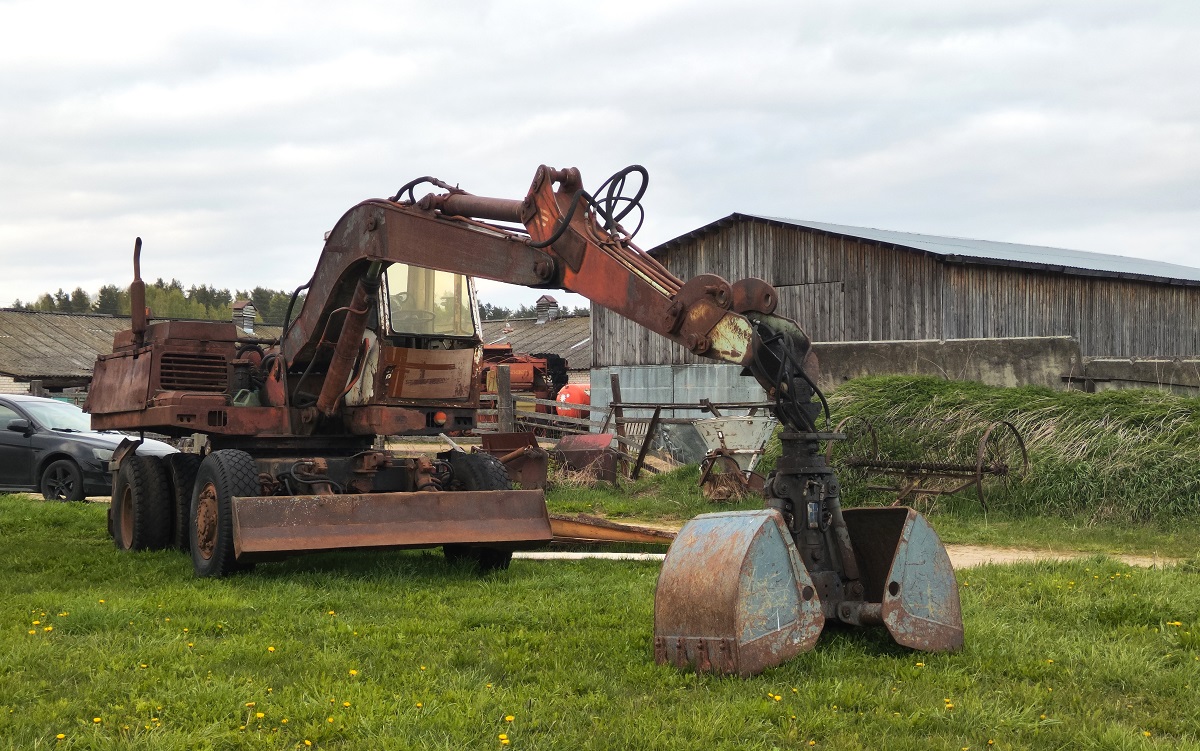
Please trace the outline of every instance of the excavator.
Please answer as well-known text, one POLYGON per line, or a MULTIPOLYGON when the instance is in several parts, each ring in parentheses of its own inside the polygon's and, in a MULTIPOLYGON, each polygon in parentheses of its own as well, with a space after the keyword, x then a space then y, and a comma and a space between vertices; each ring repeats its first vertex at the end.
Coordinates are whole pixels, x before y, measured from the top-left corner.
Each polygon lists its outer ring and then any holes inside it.
POLYGON ((404 458, 378 447, 376 436, 434 435, 473 428, 480 402, 481 341, 473 278, 576 292, 703 357, 741 366, 765 391, 781 424, 782 455, 766 483, 762 510, 703 514, 686 523, 668 550, 657 584, 654 607, 654 656, 657 662, 709 672, 753 675, 812 648, 827 625, 882 626, 901 646, 930 651, 959 649, 964 640, 957 586, 947 552, 923 515, 904 507, 841 509, 838 483, 820 448, 840 436, 828 429, 828 407, 815 381, 812 342, 796 322, 777 312, 778 292, 762 279, 727 280, 707 273, 683 282, 632 241, 644 218, 645 169, 634 164, 588 192, 577 169, 538 168, 523 200, 477 196, 430 176, 412 180, 389 199, 369 199, 347 211, 328 234, 314 274, 293 296, 279 338, 253 337, 228 322, 148 321, 140 272, 141 239, 135 243, 131 327, 114 337, 113 353, 98 356, 87 406, 94 428, 191 437, 190 450, 165 458, 136 455, 134 439, 114 451, 109 529, 119 549, 179 547, 190 551, 195 575, 220 577, 289 555, 328 550, 442 547, 446 558, 485 570, 506 569, 514 551, 546 545, 552 534, 542 490, 513 489, 502 463, 486 454, 450 450, 431 457, 404 458), (416 197, 422 184, 435 191, 416 197))

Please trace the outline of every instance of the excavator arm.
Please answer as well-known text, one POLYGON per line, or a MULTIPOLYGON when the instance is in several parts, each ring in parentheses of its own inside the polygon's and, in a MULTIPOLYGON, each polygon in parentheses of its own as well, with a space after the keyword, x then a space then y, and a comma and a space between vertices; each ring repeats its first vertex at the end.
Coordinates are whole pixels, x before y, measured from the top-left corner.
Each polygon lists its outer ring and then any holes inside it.
MULTIPOLYGON (((415 200, 410 183, 392 199, 364 201, 343 216, 329 236, 301 312, 285 331, 281 347, 285 359, 294 366, 320 356, 321 344, 336 341, 316 409, 327 416, 334 413, 354 362, 385 265, 401 263, 536 288, 572 291, 677 343, 697 355, 745 367, 779 405, 780 418, 790 427, 813 431, 817 409, 811 402, 815 387, 804 365, 812 365, 811 341, 794 321, 774 314, 778 297, 773 287, 758 278, 730 282, 709 273, 684 282, 635 245, 618 220, 638 208, 646 172, 634 165, 604 183, 619 188, 630 174, 641 174, 641 191, 633 198, 612 189, 599 200, 585 191, 577 168, 557 170, 541 165, 524 200, 480 197, 453 188, 415 200), (336 338, 331 335, 329 321, 342 312, 336 338)), ((440 181, 424 178, 413 183, 429 182, 449 188, 440 181)))

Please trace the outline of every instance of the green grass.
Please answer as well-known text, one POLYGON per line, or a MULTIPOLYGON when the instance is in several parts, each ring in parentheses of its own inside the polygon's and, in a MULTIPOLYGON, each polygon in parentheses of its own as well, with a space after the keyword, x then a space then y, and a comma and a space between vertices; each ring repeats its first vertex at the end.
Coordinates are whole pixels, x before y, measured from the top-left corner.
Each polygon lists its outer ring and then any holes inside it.
POLYGON ((53 504, 6 495, 0 499, 0 749, 270 749, 303 748, 376 749, 501 749, 499 734, 507 734, 512 749, 801 749, 1200 748, 1200 631, 1200 561, 1166 570, 1136 570, 1099 558, 1073 563, 991 567, 959 572, 968 644, 961 654, 919 654, 896 648, 877 630, 827 632, 816 649, 751 680, 702 676, 652 664, 653 563, 516 561, 509 571, 481 578, 426 552, 325 555, 266 565, 228 580, 193 580, 189 561, 179 552, 120 554, 105 537, 103 505, 53 504))

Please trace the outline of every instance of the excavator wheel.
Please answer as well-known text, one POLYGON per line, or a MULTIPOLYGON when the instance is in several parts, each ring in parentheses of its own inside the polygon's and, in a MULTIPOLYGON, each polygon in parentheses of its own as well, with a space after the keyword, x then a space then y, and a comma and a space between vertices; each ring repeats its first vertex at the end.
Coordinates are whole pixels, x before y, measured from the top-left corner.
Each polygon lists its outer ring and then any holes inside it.
POLYGON ((189 512, 196 477, 202 458, 198 454, 176 453, 164 457, 169 483, 170 496, 172 501, 171 536, 170 545, 184 551, 189 550, 189 512))
MULTIPOLYGON (((450 492, 457 490, 479 491, 488 490, 512 490, 512 485, 506 468, 498 459, 488 454, 451 451, 438 455, 451 466, 450 492)), ((451 563, 471 562, 482 573, 507 569, 511 563, 512 551, 495 548, 457 544, 443 545, 443 556, 451 563)))
POLYGON ((122 463, 116 477, 111 505, 111 529, 116 546, 123 550, 154 550, 166 548, 170 542, 170 512, 167 476, 162 460, 158 457, 132 455, 122 463))
POLYGON ((213 452, 203 459, 197 471, 188 520, 190 547, 196 577, 222 577, 249 567, 237 564, 233 526, 233 497, 258 496, 260 491, 257 468, 252 457, 248 453, 238 450, 221 450, 213 452))

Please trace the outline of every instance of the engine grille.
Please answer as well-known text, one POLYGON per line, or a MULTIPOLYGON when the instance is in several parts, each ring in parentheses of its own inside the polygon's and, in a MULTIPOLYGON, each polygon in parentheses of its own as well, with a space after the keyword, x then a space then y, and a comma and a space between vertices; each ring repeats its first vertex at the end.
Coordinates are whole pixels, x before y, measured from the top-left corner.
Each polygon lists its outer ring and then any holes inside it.
POLYGON ((226 360, 222 355, 163 353, 160 363, 160 388, 169 391, 175 390, 209 392, 225 392, 228 387, 228 372, 226 360))

